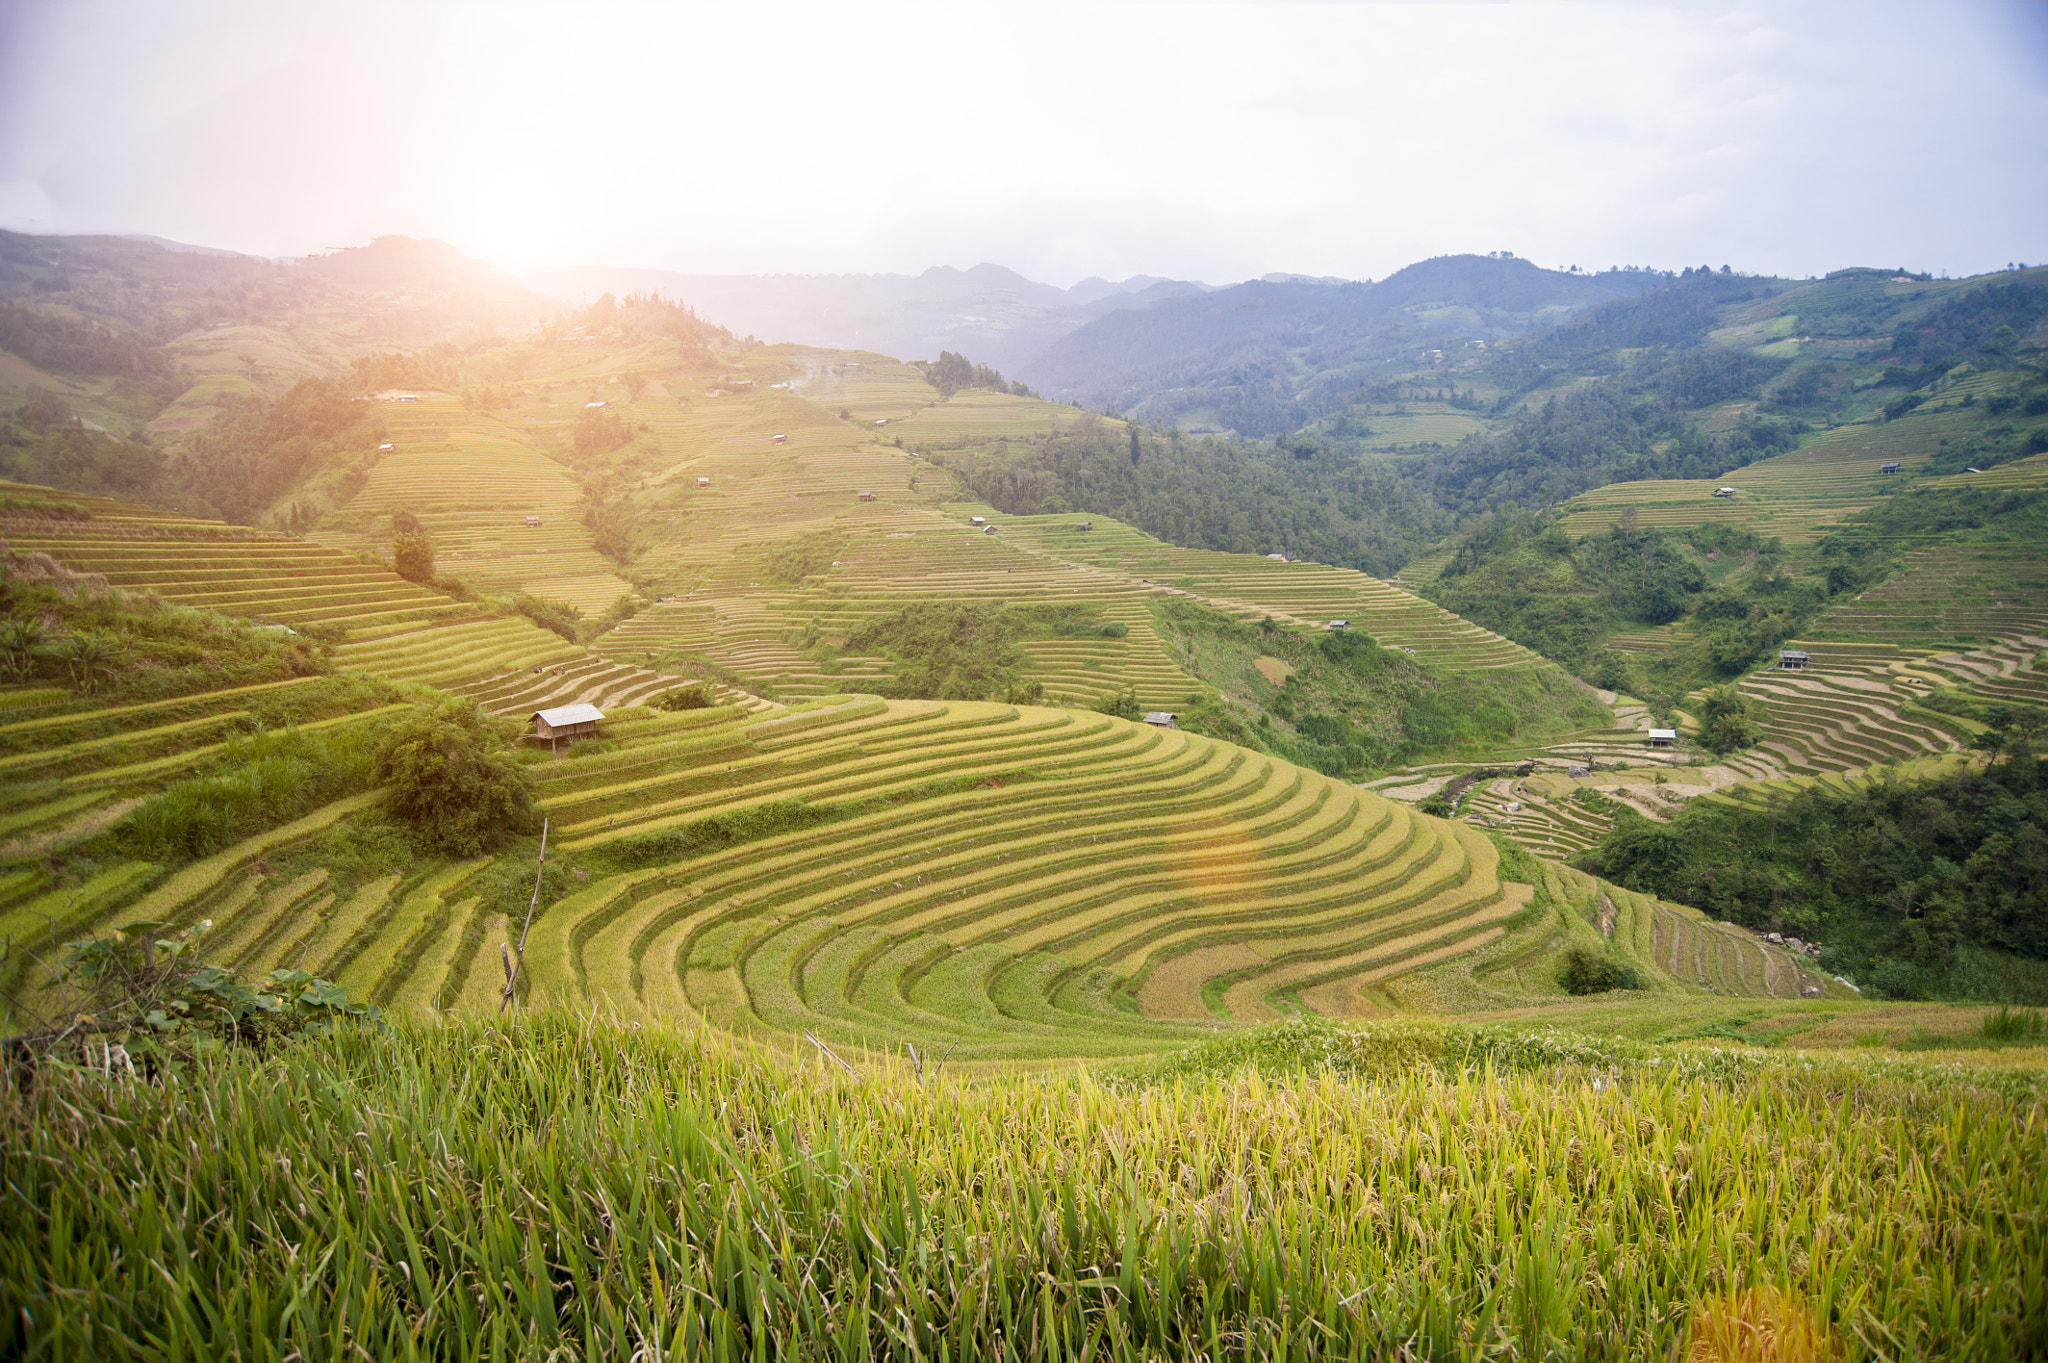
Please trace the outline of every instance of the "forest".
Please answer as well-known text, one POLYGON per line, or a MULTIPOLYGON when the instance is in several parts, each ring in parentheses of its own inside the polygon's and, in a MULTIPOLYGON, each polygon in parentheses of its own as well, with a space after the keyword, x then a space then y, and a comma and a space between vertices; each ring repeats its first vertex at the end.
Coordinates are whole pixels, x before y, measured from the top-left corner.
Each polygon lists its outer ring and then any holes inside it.
POLYGON ((1881 772, 1854 779, 1851 793, 1836 793, 1817 783, 1759 809, 1696 801, 1666 825, 1624 812, 1614 833, 1578 863, 1599 876, 1762 930, 1782 930, 1822 944, 1821 963, 1879 997, 2048 1004, 2048 774, 2031 749, 2048 723, 2048 714, 2022 707, 1993 707, 1986 713, 1988 765, 1936 780, 1901 780, 1881 772))

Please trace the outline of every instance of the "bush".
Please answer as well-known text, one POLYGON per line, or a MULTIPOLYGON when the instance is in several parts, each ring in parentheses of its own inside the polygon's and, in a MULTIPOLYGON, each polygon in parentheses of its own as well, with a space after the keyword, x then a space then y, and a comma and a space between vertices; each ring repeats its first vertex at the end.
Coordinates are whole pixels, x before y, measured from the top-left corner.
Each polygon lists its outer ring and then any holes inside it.
POLYGON ((307 733, 292 728, 229 741, 226 756, 230 768, 219 774, 179 781, 137 807, 121 824, 117 836, 126 850, 146 860, 174 862, 203 857, 251 836, 297 819, 332 801, 372 788, 375 770, 376 735, 360 726, 307 733))
POLYGON ((677 712, 710 708, 714 703, 703 683, 693 683, 683 687, 670 689, 663 692, 650 703, 654 708, 667 712, 677 712))
POLYGON ((1580 996, 1638 987, 1638 980, 1632 968, 1608 955, 1585 945, 1574 945, 1566 950, 1560 963, 1560 982, 1568 993, 1580 996))
POLYGON ((393 810, 413 828, 416 838, 428 849, 458 856, 475 856, 495 846, 506 833, 524 831, 531 827, 533 778, 520 766, 510 745, 517 726, 486 715, 476 703, 451 697, 432 709, 401 719, 389 729, 376 759, 376 780, 394 787, 393 810))
POLYGON ((1750 705, 1732 684, 1709 690, 1702 706, 1699 741, 1713 753, 1722 754, 1752 747, 1763 738, 1761 726, 1751 717, 1750 705))
POLYGON ((424 585, 431 585, 434 580, 434 550, 430 538, 422 532, 393 534, 392 553, 394 569, 400 576, 424 585))

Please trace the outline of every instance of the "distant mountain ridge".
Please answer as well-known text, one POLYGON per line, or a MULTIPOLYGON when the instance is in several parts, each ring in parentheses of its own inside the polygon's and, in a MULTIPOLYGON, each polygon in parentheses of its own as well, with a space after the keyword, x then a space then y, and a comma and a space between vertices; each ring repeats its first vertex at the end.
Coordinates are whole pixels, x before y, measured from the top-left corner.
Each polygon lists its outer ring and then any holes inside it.
POLYGON ((658 292, 741 334, 817 346, 871 350, 903 359, 931 359, 948 349, 1007 371, 1019 368, 1062 337, 1112 312, 1206 292, 1209 285, 1145 275, 1116 282, 1091 277, 1067 289, 1034 281, 1004 267, 985 262, 965 270, 940 265, 918 274, 777 275, 737 276, 616 267, 547 268, 528 271, 521 280, 533 289, 572 300, 589 300, 603 293, 658 292))

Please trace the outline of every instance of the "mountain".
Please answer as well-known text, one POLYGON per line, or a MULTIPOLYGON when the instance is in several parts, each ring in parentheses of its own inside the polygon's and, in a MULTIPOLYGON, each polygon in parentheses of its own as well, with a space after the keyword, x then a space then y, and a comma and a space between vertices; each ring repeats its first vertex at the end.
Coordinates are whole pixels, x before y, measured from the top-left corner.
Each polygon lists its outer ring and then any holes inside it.
POLYGON ((1495 344, 1562 321, 1594 306, 1664 286, 1663 274, 1618 271, 1595 275, 1545 270, 1517 257, 1445 256, 1411 265, 1375 284, 1278 274, 1217 291, 1143 299, 1147 306, 1118 309, 1062 336, 1017 370, 1020 377, 1053 398, 1113 409, 1151 421, 1242 435, 1275 435, 1295 430, 1349 401, 1363 383, 1411 371, 1434 350, 1464 351, 1477 342, 1495 344))
POLYGON ((919 274, 777 275, 755 276, 705 275, 648 269, 589 267, 537 269, 522 277, 529 286, 557 296, 587 301, 603 293, 660 293, 737 332, 770 341, 873 351, 905 359, 930 359, 947 349, 1004 370, 1017 369, 1067 334, 1116 311, 1204 293, 1209 286, 1143 275, 1116 283, 1092 277, 1066 289, 1034 281, 1003 267, 985 262, 966 270, 938 266, 919 274))

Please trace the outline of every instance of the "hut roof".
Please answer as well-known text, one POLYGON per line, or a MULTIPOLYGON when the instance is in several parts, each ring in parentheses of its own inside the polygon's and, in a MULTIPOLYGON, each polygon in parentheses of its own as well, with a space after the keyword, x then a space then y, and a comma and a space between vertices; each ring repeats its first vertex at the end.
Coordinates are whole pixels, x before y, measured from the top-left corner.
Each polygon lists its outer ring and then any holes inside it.
POLYGON ((596 706, 588 703, 579 703, 535 712, 533 716, 551 728, 558 728, 583 723, 593 723, 603 719, 604 715, 596 706))

